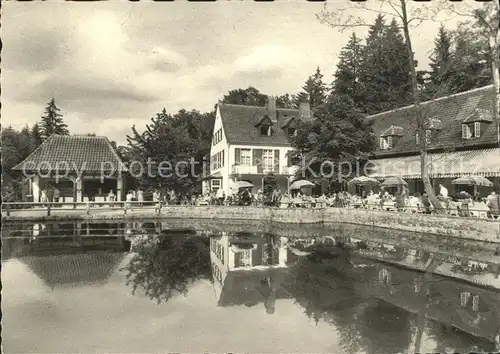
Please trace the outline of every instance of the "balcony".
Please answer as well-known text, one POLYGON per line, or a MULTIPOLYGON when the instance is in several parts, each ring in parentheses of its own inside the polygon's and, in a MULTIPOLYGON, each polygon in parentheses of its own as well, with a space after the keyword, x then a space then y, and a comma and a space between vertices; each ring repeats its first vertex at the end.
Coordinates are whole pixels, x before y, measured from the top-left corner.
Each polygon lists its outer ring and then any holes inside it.
POLYGON ((259 168, 257 168, 261 166, 236 165, 233 165, 232 168, 232 174, 259 174, 259 168))

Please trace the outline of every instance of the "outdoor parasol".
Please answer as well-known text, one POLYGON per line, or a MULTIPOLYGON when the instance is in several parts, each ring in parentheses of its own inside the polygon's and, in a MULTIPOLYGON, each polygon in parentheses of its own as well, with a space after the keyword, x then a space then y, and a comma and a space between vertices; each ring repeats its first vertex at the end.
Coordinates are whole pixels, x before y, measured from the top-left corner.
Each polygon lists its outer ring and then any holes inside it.
POLYGON ((400 177, 388 177, 380 186, 387 187, 408 186, 407 182, 405 181, 400 177))
POLYGON ((354 185, 365 186, 377 186, 381 183, 379 181, 373 178, 368 177, 364 176, 360 176, 354 178, 348 182, 349 185, 354 184, 354 185))
POLYGON ((238 189, 236 190, 243 188, 253 188, 254 186, 254 185, 246 181, 237 181, 236 183, 235 181, 233 188, 238 189))
POLYGON ((472 176, 464 176, 459 178, 452 181, 452 184, 457 185, 465 185, 480 186, 491 187, 493 186, 493 182, 492 182, 486 178, 481 176, 474 176, 470 175, 472 176))
POLYGON ((292 183, 289 188, 292 189, 299 189, 305 187, 314 187, 315 185, 315 184, 309 181, 305 180, 299 180, 292 183))

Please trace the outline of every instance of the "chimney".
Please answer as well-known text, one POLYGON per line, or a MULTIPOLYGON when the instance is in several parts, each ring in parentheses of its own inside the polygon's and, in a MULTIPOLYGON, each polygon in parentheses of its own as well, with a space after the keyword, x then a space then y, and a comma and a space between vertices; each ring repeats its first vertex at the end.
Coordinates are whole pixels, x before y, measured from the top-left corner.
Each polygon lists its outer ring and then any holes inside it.
POLYGON ((309 103, 305 102, 301 102, 299 106, 299 116, 300 118, 304 118, 306 119, 311 118, 311 112, 309 103))
POLYGON ((277 120, 276 101, 276 97, 274 96, 269 96, 268 99, 266 107, 267 113, 267 114, 271 120, 271 121, 276 122, 277 120))

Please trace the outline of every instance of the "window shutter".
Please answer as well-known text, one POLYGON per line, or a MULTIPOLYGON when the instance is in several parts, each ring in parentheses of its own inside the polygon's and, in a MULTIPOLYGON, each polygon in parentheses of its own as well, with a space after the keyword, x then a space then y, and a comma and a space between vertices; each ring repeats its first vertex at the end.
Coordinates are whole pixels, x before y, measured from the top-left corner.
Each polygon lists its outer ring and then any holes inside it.
POLYGON ((262 173, 263 172, 262 161, 262 149, 253 149, 252 164, 253 166, 257 166, 257 169, 258 173, 262 173))
POLYGON ((388 136, 387 139, 387 146, 389 149, 393 147, 393 138, 392 136, 388 136))
POLYGON ((239 148, 235 148, 235 162, 234 164, 236 165, 240 165, 241 157, 241 149, 239 148))
POLYGON ((382 137, 380 137, 380 143, 379 141, 380 147, 380 149, 383 149, 381 150, 385 149, 385 139, 382 137))
POLYGON ((420 137, 418 131, 415 136, 415 141, 417 146, 421 145, 420 144, 420 137))
POLYGON ((224 163, 225 155, 224 157, 225 153, 223 149, 221 152, 221 167, 224 167, 224 163))
POLYGON ((262 149, 253 149, 252 154, 252 165, 255 166, 261 166, 262 164, 262 149))
POLYGON ((287 167, 292 167, 292 163, 291 152, 290 150, 287 154, 287 167))
POLYGON ((273 172, 278 173, 279 173, 279 169, 280 155, 280 151, 279 149, 275 149, 274 154, 274 168, 273 172))
POLYGON ((470 129, 468 125, 466 124, 462 124, 462 138, 467 139, 471 138, 470 137, 470 129))
POLYGON ((475 122, 474 125, 474 137, 480 137, 481 129, 481 123, 479 122, 475 122))

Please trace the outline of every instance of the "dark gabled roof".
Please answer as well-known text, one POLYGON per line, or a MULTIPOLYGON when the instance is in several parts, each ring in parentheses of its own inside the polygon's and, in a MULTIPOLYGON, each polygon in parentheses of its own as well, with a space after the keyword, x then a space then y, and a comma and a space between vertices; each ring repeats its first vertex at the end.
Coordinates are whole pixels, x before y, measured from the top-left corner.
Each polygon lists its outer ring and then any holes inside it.
POLYGON ((66 136, 56 135, 52 135, 37 148, 23 161, 14 167, 13 170, 40 171, 56 170, 59 166, 60 170, 67 166, 69 171, 75 170, 89 172, 100 172, 102 169, 106 171, 124 171, 128 170, 107 138, 102 136, 90 136, 72 135, 66 136))
MULTIPOLYGON (((428 121, 437 119, 441 121, 441 128, 435 141, 429 146, 430 150, 436 150, 446 148, 469 148, 495 145, 496 141, 496 128, 494 123, 485 125, 485 129, 479 138, 462 139, 462 123, 478 109, 492 112, 494 105, 495 94, 492 84, 484 87, 422 103, 422 108, 424 112, 424 119, 428 121)), ((380 136, 392 126, 398 126, 403 128, 404 134, 391 150, 378 150, 377 155, 382 156, 395 155, 403 153, 416 153, 418 149, 415 138, 417 128, 414 105, 373 115, 366 118, 373 121, 373 128, 376 136, 380 136)))
POLYGON ((485 122, 494 122, 492 111, 484 109, 477 109, 462 122, 464 123, 485 122))
POLYGON ((294 122, 296 118, 295 116, 291 116, 291 117, 286 118, 284 122, 283 123, 282 127, 283 129, 287 127, 293 122, 294 122))
POLYGON ((293 116, 298 117, 299 113, 299 109, 287 109, 277 108, 277 122, 274 122, 272 136, 262 136, 257 128, 255 128, 255 123, 267 114, 266 107, 247 106, 219 103, 218 107, 220 111, 224 133, 229 144, 237 144, 283 146, 289 145, 289 141, 286 132, 281 128, 286 120, 293 116))
POLYGON ((263 117, 258 118, 254 126, 257 127, 264 124, 268 125, 273 126, 274 124, 271 119, 268 115, 261 116, 263 117))

